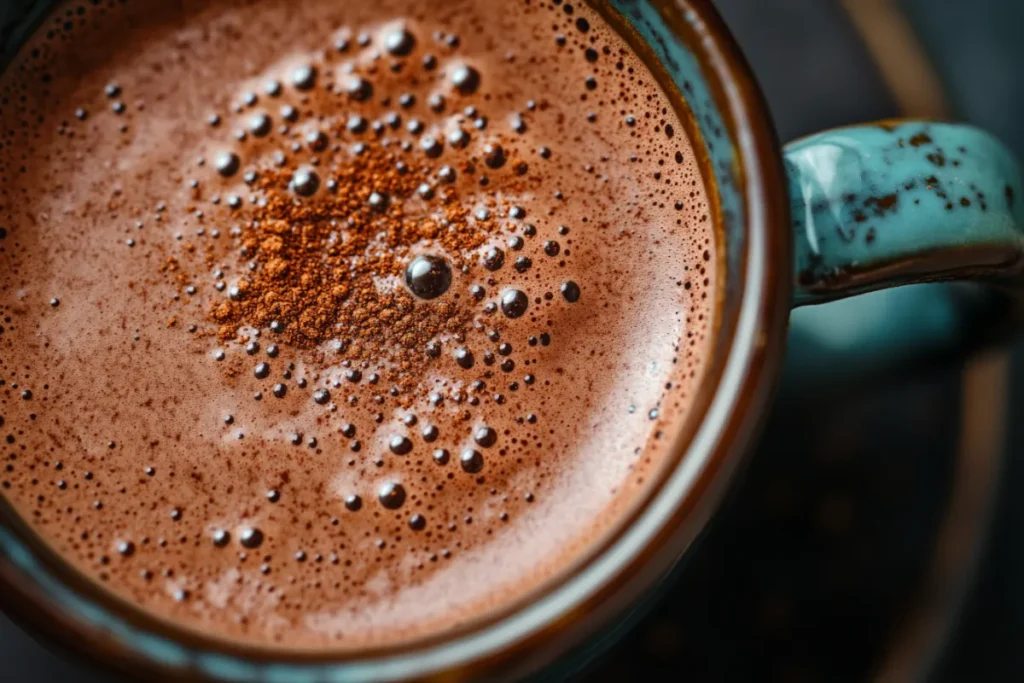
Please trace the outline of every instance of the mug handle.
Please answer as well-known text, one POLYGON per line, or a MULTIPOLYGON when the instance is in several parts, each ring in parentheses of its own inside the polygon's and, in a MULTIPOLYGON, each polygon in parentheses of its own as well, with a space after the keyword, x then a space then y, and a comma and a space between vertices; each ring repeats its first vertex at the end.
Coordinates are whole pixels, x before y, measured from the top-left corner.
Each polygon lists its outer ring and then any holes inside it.
POLYGON ((791 217, 795 234, 795 260, 794 307, 814 304, 896 285, 944 280, 987 280, 997 285, 1012 286, 1024 270, 1024 199, 1021 170, 1010 151, 991 135, 969 125, 914 121, 890 121, 827 131, 787 144, 783 153, 790 187, 791 217))

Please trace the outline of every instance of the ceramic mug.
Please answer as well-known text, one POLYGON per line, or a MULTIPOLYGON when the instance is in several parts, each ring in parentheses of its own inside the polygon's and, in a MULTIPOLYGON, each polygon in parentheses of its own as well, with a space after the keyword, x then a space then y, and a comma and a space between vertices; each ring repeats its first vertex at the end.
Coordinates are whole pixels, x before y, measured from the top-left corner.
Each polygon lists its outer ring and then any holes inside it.
MULTIPOLYGON (((1009 152, 989 134, 967 126, 931 122, 889 121, 825 132, 779 148, 768 113, 747 64, 709 0, 591 0, 650 67, 685 119, 708 181, 721 258, 721 297, 711 362, 688 422, 675 437, 671 461, 618 530, 581 560, 576 569, 504 613, 491 615, 459 630, 399 647, 337 656, 328 651, 288 654, 217 642, 158 621, 114 597, 72 570, 35 538, 4 501, 0 501, 0 596, 4 609, 47 640, 120 670, 161 679, 287 682, 488 678, 517 679, 540 671, 554 678, 576 671, 629 627, 688 553, 734 477, 764 415, 779 375, 790 309, 898 284, 945 279, 968 279, 1007 283, 1024 268, 1024 201, 1021 172, 1009 152)), ((5 65, 52 7, 52 2, 29 2, 0 9, 5 65)))

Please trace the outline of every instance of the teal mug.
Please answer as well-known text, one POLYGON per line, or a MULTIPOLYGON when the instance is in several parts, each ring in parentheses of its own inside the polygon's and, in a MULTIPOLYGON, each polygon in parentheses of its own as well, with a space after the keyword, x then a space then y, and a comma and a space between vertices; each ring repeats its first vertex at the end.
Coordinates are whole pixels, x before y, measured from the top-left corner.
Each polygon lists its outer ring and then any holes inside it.
MULTIPOLYGON (((714 213, 723 260, 719 329, 710 365, 688 424, 675 438, 672 461, 627 522, 568 577, 559 578, 524 604, 455 632, 386 650, 341 656, 314 653, 281 654, 215 642, 133 610, 77 574, 37 540, 4 500, 0 500, 0 597, 5 610, 48 641, 120 671, 162 679, 229 681, 359 681, 405 679, 516 679, 540 672, 555 679, 579 670, 631 626, 689 553, 738 472, 769 404, 780 373, 790 309, 896 285, 939 280, 972 280, 992 285, 963 295, 944 290, 928 296, 954 297, 943 323, 918 330, 920 348, 937 349, 965 338, 964 330, 1012 319, 1012 298, 1004 296, 1024 265, 1024 200, 1021 170, 1008 151, 990 135, 968 126, 932 122, 890 121, 830 131, 799 140, 780 151, 766 107, 746 63, 709 0, 591 0, 647 62, 688 122, 714 196, 714 213)), ((50 13, 54 2, 28 2, 0 7, 0 29, 6 69, 22 43, 50 13)))

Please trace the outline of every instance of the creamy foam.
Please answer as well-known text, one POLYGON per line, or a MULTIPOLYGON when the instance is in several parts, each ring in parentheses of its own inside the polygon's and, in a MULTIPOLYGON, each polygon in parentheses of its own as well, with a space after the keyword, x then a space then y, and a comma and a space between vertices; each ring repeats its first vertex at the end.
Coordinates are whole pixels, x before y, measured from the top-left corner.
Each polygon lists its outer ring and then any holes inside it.
MULTIPOLYGON (((305 2, 220 2, 182 14, 177 1, 56 11, 0 80, 0 356, 3 453, 2 493, 44 539, 85 574, 155 614, 222 638, 300 648, 386 645, 456 626, 509 604, 566 570, 615 524, 662 462, 704 370, 715 301, 715 243, 704 184, 687 131, 648 70, 590 7, 528 0, 305 2), (402 268, 418 254, 437 254, 451 266, 451 284, 437 300, 410 299, 399 272, 370 273, 380 288, 420 307, 451 303, 460 314, 424 346, 412 334, 375 348, 373 339, 291 338, 288 333, 250 327, 243 311, 226 332, 211 311, 269 266, 264 249, 240 250, 269 192, 245 172, 288 174, 297 206, 315 206, 331 194, 331 179, 360 163, 360 143, 404 161, 457 210, 437 235, 394 244, 338 214, 336 240, 369 239, 358 259, 384 249, 402 268), (504 315, 501 296, 511 288, 527 296, 525 314, 504 315), (306 195, 299 168, 315 170, 319 185, 306 195), (444 230, 482 236, 463 250, 444 230), (498 168, 487 161, 497 145, 508 160, 498 168), (488 268, 492 248, 502 249, 501 267, 488 268)), ((436 220, 439 200, 422 194, 388 198, 406 221, 436 220)))

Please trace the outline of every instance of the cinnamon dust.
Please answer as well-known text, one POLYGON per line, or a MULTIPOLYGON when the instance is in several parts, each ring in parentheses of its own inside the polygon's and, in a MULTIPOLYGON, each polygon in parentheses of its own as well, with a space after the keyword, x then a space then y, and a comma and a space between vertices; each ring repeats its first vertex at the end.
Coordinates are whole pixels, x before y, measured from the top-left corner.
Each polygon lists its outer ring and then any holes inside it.
MULTIPOLYGON (((242 326, 275 329, 283 342, 302 348, 313 348, 331 340, 345 349, 347 357, 355 359, 396 360, 422 355, 426 345, 437 335, 465 330, 473 314, 470 297, 453 289, 446 297, 430 302, 418 301, 402 284, 403 272, 414 247, 444 256, 455 270, 469 271, 471 252, 482 245, 499 225, 499 220, 471 215, 457 187, 468 182, 438 183, 428 165, 407 162, 414 156, 373 142, 341 162, 333 172, 316 171, 332 181, 310 198, 297 197, 289 186, 293 171, 275 168, 263 171, 253 185, 261 197, 246 214, 237 242, 240 261, 257 265, 235 284, 234 296, 214 304, 210 312, 222 339, 234 338, 242 326)), ((475 163, 469 158, 456 172, 461 180, 474 181, 475 163)))

